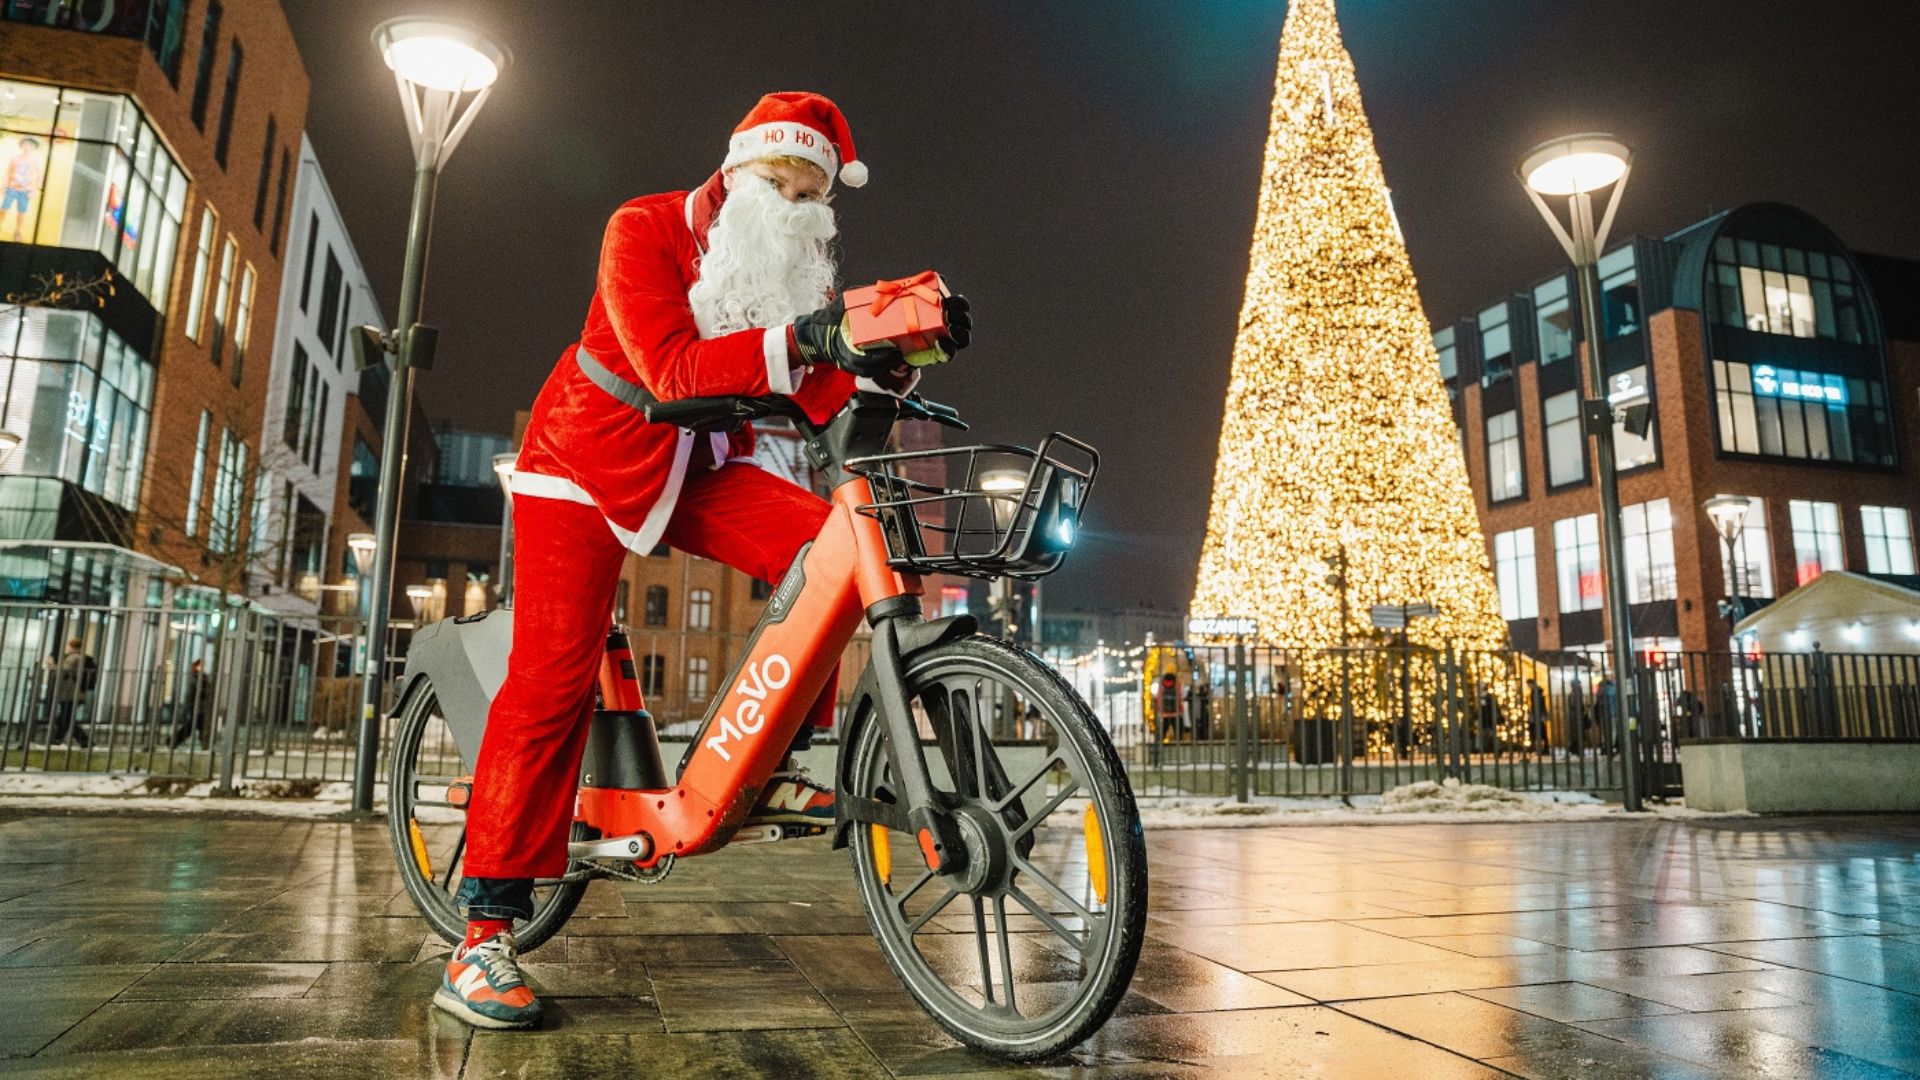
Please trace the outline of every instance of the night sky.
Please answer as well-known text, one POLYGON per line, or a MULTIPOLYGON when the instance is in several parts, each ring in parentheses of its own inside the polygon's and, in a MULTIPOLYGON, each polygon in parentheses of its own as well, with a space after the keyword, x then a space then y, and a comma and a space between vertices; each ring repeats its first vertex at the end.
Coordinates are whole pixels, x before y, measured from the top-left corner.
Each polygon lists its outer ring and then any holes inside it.
MULTIPOLYGON (((1283 0, 1008 0, 992 3, 585 2, 284 0, 313 84, 307 129, 386 311, 396 308, 412 164, 393 83, 367 37, 378 20, 400 13, 461 15, 492 30, 516 57, 442 179, 425 318, 442 329, 438 365, 419 380, 430 413, 466 427, 506 431, 583 323, 605 218, 628 197, 698 185, 720 162, 730 130, 762 91, 808 88, 831 96, 847 111, 871 184, 839 196, 844 279, 854 284, 935 267, 975 303, 976 346, 924 381, 925 394, 961 406, 983 440, 1029 442, 1056 428, 1087 438, 1106 454, 1081 551, 1048 585, 1050 605, 1186 604, 1201 543, 1270 104, 1283 0)), ((1615 231, 1664 234, 1733 204, 1776 199, 1805 207, 1862 250, 1920 257, 1919 77, 1910 5, 1882 0, 1695 0, 1341 0, 1341 19, 1429 315, 1457 318, 1555 269, 1561 253, 1512 176, 1514 161, 1532 144, 1569 131, 1610 130, 1636 149, 1635 169, 1615 231)))

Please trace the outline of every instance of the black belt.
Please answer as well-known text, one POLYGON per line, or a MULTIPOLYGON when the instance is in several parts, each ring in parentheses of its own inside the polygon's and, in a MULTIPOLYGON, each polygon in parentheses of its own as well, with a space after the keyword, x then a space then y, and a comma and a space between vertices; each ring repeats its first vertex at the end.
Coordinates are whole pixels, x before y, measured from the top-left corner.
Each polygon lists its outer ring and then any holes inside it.
POLYGON ((658 399, 643 387, 621 379, 589 353, 582 347, 576 346, 574 353, 577 366, 590 381, 617 400, 633 409, 644 413, 647 406, 657 403, 658 399))

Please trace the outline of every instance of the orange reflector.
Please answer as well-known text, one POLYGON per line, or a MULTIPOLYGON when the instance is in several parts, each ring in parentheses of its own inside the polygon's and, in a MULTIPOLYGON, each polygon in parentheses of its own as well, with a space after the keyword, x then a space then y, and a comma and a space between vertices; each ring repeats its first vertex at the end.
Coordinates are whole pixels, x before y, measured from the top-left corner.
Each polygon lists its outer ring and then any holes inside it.
POLYGON ((1101 841, 1100 823, 1094 806, 1090 801, 1084 814, 1083 827, 1088 856, 1089 877, 1096 897, 1103 904, 1108 901, 1108 881, 1105 849, 1101 841))
POLYGON ((940 865, 940 859, 935 840, 930 831, 924 828, 919 830, 917 836, 928 869, 938 870, 940 865))
POLYGON ((890 885, 891 869, 890 836, 886 827, 877 823, 871 823, 870 829, 876 872, 882 885, 890 885))
POLYGON ((416 863, 424 877, 431 881, 434 877, 423 835, 416 821, 410 817, 407 824, 410 843, 416 863))

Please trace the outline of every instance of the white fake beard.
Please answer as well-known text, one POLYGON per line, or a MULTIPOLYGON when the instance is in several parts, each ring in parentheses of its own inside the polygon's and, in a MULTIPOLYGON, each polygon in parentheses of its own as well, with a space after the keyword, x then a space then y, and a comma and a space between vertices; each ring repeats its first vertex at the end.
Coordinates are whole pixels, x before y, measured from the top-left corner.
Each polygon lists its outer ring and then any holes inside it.
POLYGON ((689 291, 689 300, 701 338, 708 339, 750 328, 772 328, 824 306, 835 285, 837 268, 829 244, 838 233, 832 208, 822 202, 788 202, 769 181, 742 171, 723 202, 708 235, 708 250, 698 263, 698 278, 689 291))

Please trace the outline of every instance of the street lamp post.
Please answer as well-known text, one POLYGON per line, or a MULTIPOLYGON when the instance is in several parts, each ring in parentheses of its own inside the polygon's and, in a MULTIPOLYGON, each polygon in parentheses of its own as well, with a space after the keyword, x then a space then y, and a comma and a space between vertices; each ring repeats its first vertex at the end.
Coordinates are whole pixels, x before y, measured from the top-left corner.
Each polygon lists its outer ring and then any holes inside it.
MULTIPOLYGON (((1730 676, 1741 670, 1740 650, 1735 629, 1741 617, 1743 589, 1741 583, 1742 560, 1737 558, 1737 548, 1752 502, 1748 497, 1734 495, 1719 495, 1704 502, 1703 507, 1724 543, 1728 580, 1729 600, 1726 613, 1728 622, 1730 676)), ((1743 677, 1738 680, 1738 698, 1744 698, 1745 681, 1743 677)), ((1739 716, 1741 703, 1737 699, 1735 713, 1739 716)))
POLYGON ((1624 771, 1624 804, 1629 812, 1641 809, 1637 707, 1622 525, 1614 443, 1614 407, 1607 397, 1607 382, 1602 354, 1601 303, 1597 264, 1630 172, 1631 154, 1627 147, 1607 134, 1580 134, 1553 140, 1534 148, 1523 159, 1517 172, 1528 194, 1577 269, 1588 366, 1587 397, 1583 409, 1584 423, 1594 445, 1599 493, 1606 603, 1617 700, 1616 730, 1627 765, 1624 771), (1563 225, 1543 196, 1566 197, 1569 223, 1563 225), (1596 226, 1592 195, 1608 191, 1606 207, 1596 226))
POLYGON ((397 327, 387 347, 393 352, 392 379, 388 388, 377 501, 368 626, 369 658, 363 689, 352 808, 371 811, 379 737, 379 715, 385 671, 385 644, 390 616, 399 491, 412 399, 413 367, 429 365, 434 331, 419 324, 432 211, 439 172, 471 124, 511 56, 506 49, 475 28, 459 21, 408 17, 384 21, 374 31, 373 40, 394 75, 402 103, 416 165, 397 327))
POLYGON ((498 568, 499 573, 498 586, 499 601, 502 607, 511 607, 512 594, 512 541, 513 521, 511 483, 518 454, 509 452, 496 455, 493 459, 493 468, 503 494, 503 508, 498 568))

